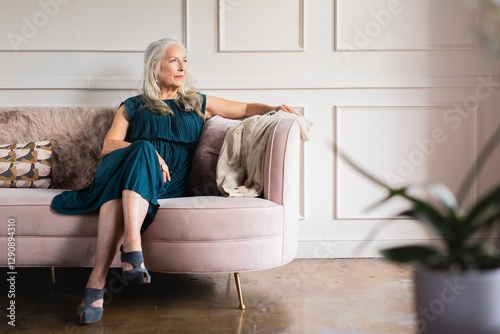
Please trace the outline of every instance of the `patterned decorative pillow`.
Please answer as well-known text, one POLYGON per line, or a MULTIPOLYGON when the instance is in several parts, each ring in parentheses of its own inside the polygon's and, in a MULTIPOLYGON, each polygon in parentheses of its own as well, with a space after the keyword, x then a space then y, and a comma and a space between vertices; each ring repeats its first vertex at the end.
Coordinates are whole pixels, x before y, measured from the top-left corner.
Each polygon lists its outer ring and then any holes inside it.
POLYGON ((52 155, 54 144, 54 140, 47 140, 18 144, 14 144, 0 145, 0 188, 50 188, 52 175, 51 171, 52 159, 52 155))

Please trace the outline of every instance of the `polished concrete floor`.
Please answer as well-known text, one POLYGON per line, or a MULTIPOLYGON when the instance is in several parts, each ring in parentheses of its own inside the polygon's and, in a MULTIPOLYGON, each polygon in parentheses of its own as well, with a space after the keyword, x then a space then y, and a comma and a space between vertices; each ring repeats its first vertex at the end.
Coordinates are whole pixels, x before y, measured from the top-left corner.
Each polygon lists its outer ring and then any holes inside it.
MULTIPOLYGON (((412 274, 410 268, 390 264, 380 259, 323 259, 309 260, 301 259, 279 268, 262 271, 240 274, 246 310, 240 310, 234 280, 227 274, 201 275, 173 275, 152 273, 152 283, 148 285, 127 287, 123 290, 117 283, 107 299, 102 321, 94 325, 78 326, 73 322, 74 309, 79 302, 89 271, 85 268, 56 268, 56 285, 50 283, 50 270, 46 268, 18 268, 16 279, 15 303, 16 307, 16 328, 6 324, 10 320, 3 314, 1 318, 0 333, 200 333, 286 333, 327 334, 370 333, 416 333, 412 307, 413 292, 412 274)), ((121 271, 114 269, 110 273, 110 280, 121 271)), ((6 313, 6 303, 2 296, 2 312, 6 313)), ((4 296, 9 290, 2 286, 4 296)))

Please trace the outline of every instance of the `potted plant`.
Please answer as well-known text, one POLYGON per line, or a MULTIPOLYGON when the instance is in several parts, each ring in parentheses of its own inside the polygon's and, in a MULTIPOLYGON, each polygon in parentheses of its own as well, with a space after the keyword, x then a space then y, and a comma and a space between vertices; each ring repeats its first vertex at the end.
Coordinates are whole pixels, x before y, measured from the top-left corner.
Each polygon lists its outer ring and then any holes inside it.
POLYGON ((500 125, 480 153, 475 164, 460 187, 457 197, 444 185, 436 182, 430 182, 398 188, 393 188, 361 168, 342 152, 335 148, 342 160, 364 176, 387 190, 388 194, 378 205, 396 197, 403 198, 411 207, 397 216, 413 218, 431 231, 437 238, 437 243, 429 244, 406 245, 382 250, 381 254, 388 260, 398 263, 413 263, 415 267, 414 273, 417 323, 419 333, 446 334, 465 333, 469 334, 492 333, 500 333, 500 251, 494 244, 486 243, 479 237, 491 232, 500 220, 500 184, 497 184, 467 209, 461 208, 459 204, 469 191, 475 177, 480 171, 500 140, 500 125), (425 196, 416 196, 413 191, 417 189, 424 190, 425 196))

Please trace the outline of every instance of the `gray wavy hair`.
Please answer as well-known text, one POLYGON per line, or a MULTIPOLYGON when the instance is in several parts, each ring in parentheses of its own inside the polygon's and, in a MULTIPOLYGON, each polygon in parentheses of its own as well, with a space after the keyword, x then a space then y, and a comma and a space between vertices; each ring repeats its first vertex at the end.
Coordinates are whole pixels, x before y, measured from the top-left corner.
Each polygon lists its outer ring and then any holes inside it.
MULTIPOLYGON (((145 106, 149 111, 160 114, 172 114, 173 112, 169 106, 161 100, 161 91, 156 79, 156 73, 159 71, 160 63, 169 48, 173 45, 177 45, 181 47, 186 51, 184 45, 180 42, 174 39, 169 38, 166 38, 153 42, 146 48, 144 56, 144 70, 143 91, 141 97, 145 106)), ((203 100, 193 84, 193 80, 188 71, 175 99, 175 103, 183 110, 187 112, 195 111, 201 118, 205 118, 201 111, 203 100)))

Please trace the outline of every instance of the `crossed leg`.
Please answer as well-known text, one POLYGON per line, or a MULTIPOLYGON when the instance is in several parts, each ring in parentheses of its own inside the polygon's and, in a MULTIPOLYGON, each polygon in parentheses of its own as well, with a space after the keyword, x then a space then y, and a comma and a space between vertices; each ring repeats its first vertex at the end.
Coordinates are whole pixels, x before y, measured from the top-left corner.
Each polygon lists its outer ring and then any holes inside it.
MULTIPOLYGON (((129 190, 123 190, 121 199, 110 200, 101 206, 99 217, 98 226, 97 245, 94 266, 88 280, 86 288, 103 289, 106 283, 106 279, 110 266, 119 247, 123 242, 123 252, 142 251, 140 230, 148 209, 149 203, 137 193, 129 190)), ((103 299, 98 299, 90 305, 94 307, 103 307, 103 299)), ((122 270, 129 270, 133 269, 133 265, 129 263, 126 262, 122 263, 122 270)), ((145 264, 140 264, 143 269, 145 264)), ((83 300, 81 306, 85 306, 83 300)))

